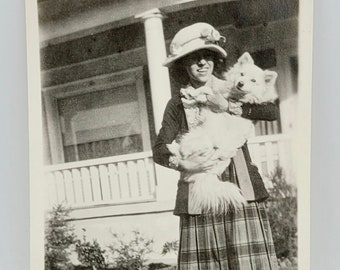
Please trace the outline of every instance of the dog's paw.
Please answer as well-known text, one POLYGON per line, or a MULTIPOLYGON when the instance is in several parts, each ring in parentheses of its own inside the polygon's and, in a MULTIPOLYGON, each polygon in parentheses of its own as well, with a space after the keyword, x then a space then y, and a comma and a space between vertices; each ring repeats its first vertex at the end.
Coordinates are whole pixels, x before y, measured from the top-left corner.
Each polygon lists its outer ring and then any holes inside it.
POLYGON ((207 98, 208 101, 207 104, 214 112, 224 112, 228 110, 228 106, 229 106, 228 102, 224 97, 222 94, 216 94, 214 95, 208 95, 207 98))
POLYGON ((207 95, 209 95, 213 94, 213 90, 209 87, 205 86, 201 86, 203 87, 200 87, 191 91, 189 91, 190 96, 199 103, 201 103, 205 104, 207 101, 207 95))
POLYGON ((247 94, 242 98, 239 100, 243 103, 255 104, 259 104, 263 102, 262 101, 261 98, 252 94, 247 94))
POLYGON ((172 155, 177 156, 179 157, 180 155, 180 145, 175 141, 174 141, 170 144, 166 144, 166 146, 171 153, 172 155))
POLYGON ((203 94, 196 96, 195 99, 198 103, 203 103, 204 105, 207 101, 207 96, 203 94))

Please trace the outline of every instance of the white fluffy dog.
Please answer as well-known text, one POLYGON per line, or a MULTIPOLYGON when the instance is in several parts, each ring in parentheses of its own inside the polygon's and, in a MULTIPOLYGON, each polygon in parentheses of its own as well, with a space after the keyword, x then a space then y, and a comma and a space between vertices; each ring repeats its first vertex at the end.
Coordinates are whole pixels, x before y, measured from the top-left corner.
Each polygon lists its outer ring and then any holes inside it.
POLYGON ((256 103, 271 102, 278 98, 278 96, 275 88, 275 84, 277 77, 277 73, 273 71, 267 70, 263 70, 254 64, 254 62, 251 56, 248 52, 245 52, 238 60, 236 64, 227 72, 224 75, 224 77, 227 81, 232 83, 232 87, 230 90, 230 94, 226 97, 232 99, 239 101, 243 103, 256 103))
MULTIPOLYGON (((232 183, 220 181, 221 175, 230 163, 230 159, 235 156, 237 151, 246 141, 251 135, 253 125, 251 121, 239 116, 232 115, 226 112, 215 112, 208 106, 200 105, 200 113, 201 123, 180 138, 179 142, 174 142, 167 146, 171 153, 179 158, 184 160, 194 153, 198 152, 205 153, 214 149, 218 155, 218 161, 211 170, 199 173, 188 174, 183 181, 192 182, 191 197, 191 201, 194 207, 198 207, 204 212, 213 212, 218 213, 231 206, 239 207, 246 202, 238 187, 232 183)), ((232 99, 244 103, 261 103, 275 100, 277 96, 274 85, 277 77, 276 73, 272 71, 264 71, 255 65, 253 60, 249 53, 244 53, 238 60, 236 64, 224 75, 226 81, 221 81, 216 85, 193 90, 183 90, 182 94, 187 100, 203 104, 206 103, 208 95, 213 95, 217 93, 222 94, 225 99, 232 99)))

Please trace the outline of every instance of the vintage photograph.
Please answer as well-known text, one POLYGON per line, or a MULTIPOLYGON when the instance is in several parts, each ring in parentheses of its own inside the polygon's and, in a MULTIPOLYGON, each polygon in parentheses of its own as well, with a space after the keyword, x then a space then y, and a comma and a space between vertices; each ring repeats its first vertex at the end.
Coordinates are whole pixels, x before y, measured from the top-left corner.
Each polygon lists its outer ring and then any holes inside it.
MULTIPOLYGON (((36 18, 28 17, 28 24, 37 21, 39 81, 38 98, 31 98, 31 107, 40 117, 34 130, 42 140, 29 149, 42 154, 41 179, 31 179, 33 193, 44 198, 39 204, 43 219, 43 246, 38 244, 35 248, 42 249, 45 270, 71 269, 78 270, 158 269, 277 270, 306 269, 299 264, 300 230, 298 226, 299 171, 309 170, 298 166, 297 156, 302 153, 297 142, 299 111, 301 57, 299 48, 302 8, 299 0, 211 0, 207 1, 169 0, 91 0, 36 0, 36 18)), ((303 115, 308 123, 311 115, 303 115)))

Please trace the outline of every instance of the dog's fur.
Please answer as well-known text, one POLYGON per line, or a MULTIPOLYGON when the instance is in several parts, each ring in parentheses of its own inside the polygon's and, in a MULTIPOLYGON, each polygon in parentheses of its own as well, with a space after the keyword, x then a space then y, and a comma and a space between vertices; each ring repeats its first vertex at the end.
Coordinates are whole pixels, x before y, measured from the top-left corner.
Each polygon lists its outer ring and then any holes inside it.
MULTIPOLYGON (((204 212, 213 212, 217 213, 222 211, 230 206, 239 207, 246 202, 237 186, 229 182, 224 182, 220 181, 220 176, 230 163, 230 159, 235 156, 237 151, 246 141, 250 137, 253 126, 250 120, 224 112, 214 112, 207 106, 201 106, 200 109, 201 124, 183 136, 178 143, 174 141, 171 145, 167 145, 171 153, 181 159, 186 159, 192 154, 198 152, 205 153, 213 149, 219 152, 219 160, 216 164, 210 171, 191 174, 183 179, 193 184, 190 195, 193 205, 200 208, 204 212)), ((207 101, 207 95, 222 94, 224 98, 236 100, 245 103, 261 103, 275 100, 277 96, 274 86, 277 75, 274 71, 264 71, 255 65, 249 53, 245 53, 239 58, 237 62, 225 75, 226 81, 222 81, 217 85, 213 85, 212 88, 206 87, 201 87, 199 92, 196 88, 192 93, 188 92, 182 93, 187 99, 193 102, 204 103, 207 101)))

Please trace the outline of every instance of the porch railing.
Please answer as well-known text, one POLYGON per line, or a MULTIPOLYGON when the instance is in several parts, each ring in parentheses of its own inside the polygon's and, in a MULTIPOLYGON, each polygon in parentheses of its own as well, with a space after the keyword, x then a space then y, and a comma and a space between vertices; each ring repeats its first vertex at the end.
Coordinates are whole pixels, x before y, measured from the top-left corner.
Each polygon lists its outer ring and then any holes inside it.
POLYGON ((248 146, 252 159, 253 163, 257 165, 260 173, 264 178, 268 178, 278 165, 283 168, 286 172, 290 171, 292 166, 291 161, 291 140, 289 136, 282 134, 273 135, 259 136, 251 138, 248 142, 248 146))
POLYGON ((151 151, 141 153, 90 160, 47 166, 46 170, 49 205, 52 206, 58 203, 64 203, 74 208, 106 204, 118 204, 155 200, 155 190, 156 182, 151 151))
MULTIPOLYGON (((65 203, 73 208, 84 207, 107 204, 122 204, 146 201, 152 201, 156 199, 156 180, 151 151, 141 153, 90 160, 47 166, 46 169, 49 202, 50 206, 59 203, 65 203)), ((258 136, 253 138, 248 141, 248 146, 253 162, 257 165, 262 176, 266 181, 277 165, 283 167, 286 171, 291 169, 292 164, 291 159, 290 146, 291 142, 289 136, 279 134, 279 135, 258 136)))

